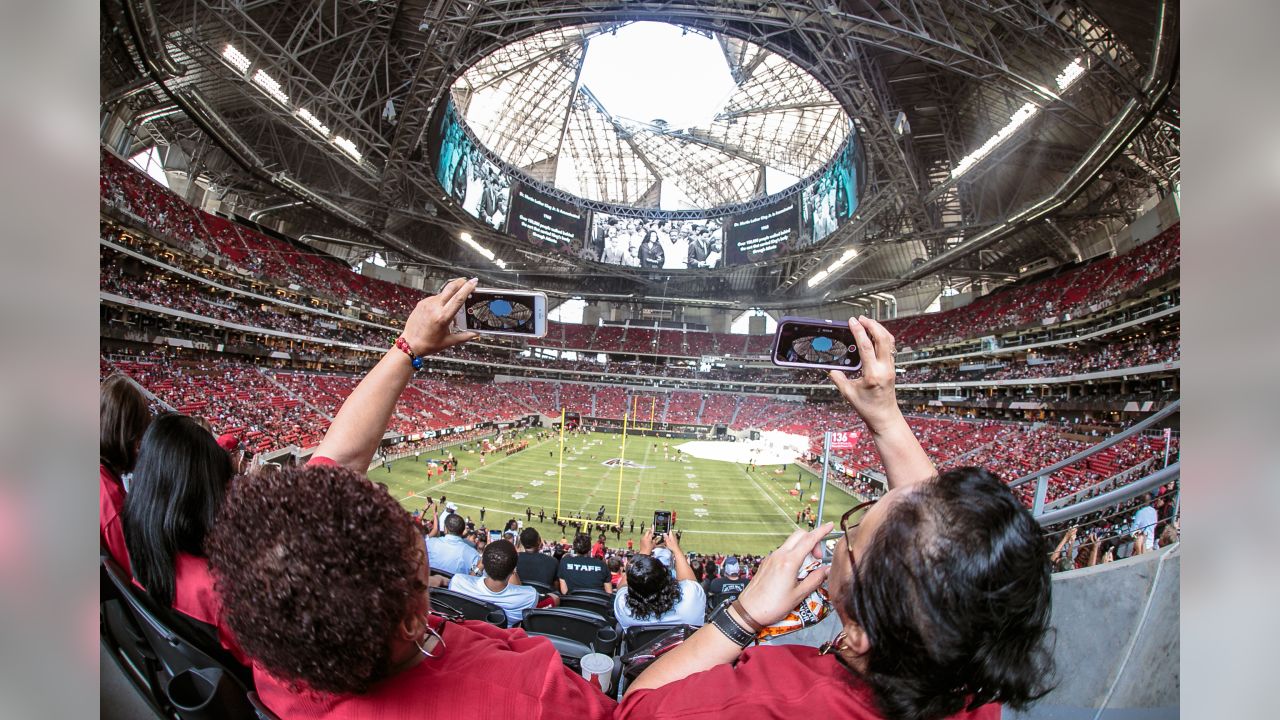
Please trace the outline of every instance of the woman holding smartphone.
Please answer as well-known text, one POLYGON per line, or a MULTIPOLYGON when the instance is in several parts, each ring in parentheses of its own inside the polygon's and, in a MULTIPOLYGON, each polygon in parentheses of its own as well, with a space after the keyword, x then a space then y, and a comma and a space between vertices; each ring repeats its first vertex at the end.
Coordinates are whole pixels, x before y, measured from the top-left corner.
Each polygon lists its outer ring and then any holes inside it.
POLYGON ((526 636, 522 630, 503 630, 483 622, 446 619, 431 613, 428 551, 407 512, 391 494, 368 479, 366 471, 398 400, 421 358, 476 337, 474 332, 450 332, 449 327, 477 281, 451 281, 439 295, 421 301, 407 320, 403 335, 346 399, 309 465, 233 484, 207 547, 227 621, 253 662, 254 681, 260 698, 278 717, 316 719, 436 717, 444 712, 461 717, 561 718, 579 720, 610 718, 616 703, 563 664, 558 653, 546 638, 526 636))
POLYGON ((938 475, 898 408, 894 390, 893 337, 875 320, 855 317, 848 322, 862 360, 862 375, 855 380, 831 370, 831 380, 866 423, 885 466, 890 490, 878 500, 855 507, 841 518, 832 564, 795 579, 806 559, 821 556, 821 542, 834 526, 828 522, 809 532, 796 531, 764 561, 736 602, 719 609, 688 641, 655 661, 629 688, 619 709, 618 718, 795 717, 840 717, 927 720, 946 717, 999 718, 1001 703, 1021 710, 1043 694, 1051 681, 1052 661, 1045 644, 1050 608, 1049 552, 1038 525, 1005 485, 983 469, 963 468, 938 475), (822 649, 791 645, 746 648, 760 629, 779 620, 825 581, 841 625, 841 633, 822 649))

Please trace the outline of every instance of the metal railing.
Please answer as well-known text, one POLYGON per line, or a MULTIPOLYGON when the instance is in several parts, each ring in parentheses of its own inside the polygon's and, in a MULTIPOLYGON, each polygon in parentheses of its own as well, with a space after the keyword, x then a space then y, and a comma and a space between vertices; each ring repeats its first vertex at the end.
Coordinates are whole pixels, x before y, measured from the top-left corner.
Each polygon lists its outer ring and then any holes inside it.
POLYGON ((1036 481, 1033 508, 1033 514, 1037 516, 1043 515, 1049 478, 1055 472, 1091 456, 1140 433, 1178 411, 1180 407, 1180 400, 1176 400, 1169 405, 1129 428, 1059 462, 1009 482, 1010 487, 1018 487, 1029 482, 1036 481))

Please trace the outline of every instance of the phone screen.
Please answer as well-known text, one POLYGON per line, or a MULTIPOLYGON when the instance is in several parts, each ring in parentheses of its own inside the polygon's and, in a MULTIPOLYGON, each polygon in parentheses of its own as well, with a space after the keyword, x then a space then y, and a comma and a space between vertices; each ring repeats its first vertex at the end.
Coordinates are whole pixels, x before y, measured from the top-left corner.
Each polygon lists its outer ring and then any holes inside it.
POLYGON ((483 333, 499 333, 539 337, 539 315, 545 316, 545 298, 539 294, 477 289, 464 301, 463 310, 459 313, 462 323, 462 329, 483 333))
POLYGON ((779 324, 776 334, 772 357, 774 364, 786 366, 847 370, 857 370, 862 366, 854 337, 846 323, 817 320, 784 318, 779 324))
POLYGON ((655 536, 664 535, 670 532, 671 511, 663 510, 658 510, 654 512, 653 525, 653 531, 655 536))
POLYGON ((490 530, 488 534, 489 534, 489 542, 494 542, 502 539, 502 531, 498 530, 490 530))

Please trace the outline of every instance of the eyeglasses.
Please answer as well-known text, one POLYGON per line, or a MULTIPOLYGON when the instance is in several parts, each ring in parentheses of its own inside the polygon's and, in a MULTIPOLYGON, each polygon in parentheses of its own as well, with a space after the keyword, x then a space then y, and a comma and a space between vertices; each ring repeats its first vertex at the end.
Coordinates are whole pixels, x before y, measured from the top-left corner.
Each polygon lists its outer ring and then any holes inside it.
POLYGON ((845 537, 846 543, 846 548, 849 555, 851 574, 856 577, 856 564, 854 560, 851 531, 858 527, 865 516, 865 512, 879 500, 868 501, 854 506, 841 516, 839 523, 840 528, 845 537), (850 524, 850 519, 861 510, 863 514, 858 517, 858 520, 850 524))

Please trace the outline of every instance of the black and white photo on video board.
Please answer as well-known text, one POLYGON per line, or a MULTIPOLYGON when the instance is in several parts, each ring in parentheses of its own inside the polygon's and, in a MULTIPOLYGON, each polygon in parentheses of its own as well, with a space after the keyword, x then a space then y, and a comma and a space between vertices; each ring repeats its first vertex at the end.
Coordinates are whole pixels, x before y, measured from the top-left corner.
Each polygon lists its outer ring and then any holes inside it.
POLYGON ((510 181, 497 166, 490 162, 474 149, 464 196, 461 201, 462 208, 468 213, 476 217, 482 222, 498 230, 504 230, 510 206, 510 198, 511 190, 510 181))
POLYGON ((511 186, 510 179, 493 163, 487 159, 464 132, 458 122, 455 109, 450 102, 441 121, 441 144, 436 171, 436 176, 444 189, 468 213, 497 230, 503 230, 509 213, 511 186))
POLYGON ((801 198, 801 232, 800 245, 808 245, 824 239, 855 214, 859 203, 857 192, 861 147, 856 137, 848 143, 826 171, 819 176, 813 184, 803 190, 801 198))
POLYGON ((620 217, 596 211, 593 215, 591 230, 588 240, 582 247, 581 256, 609 264, 652 269, 670 269, 715 268, 721 265, 724 257, 722 219, 676 220, 620 217))

